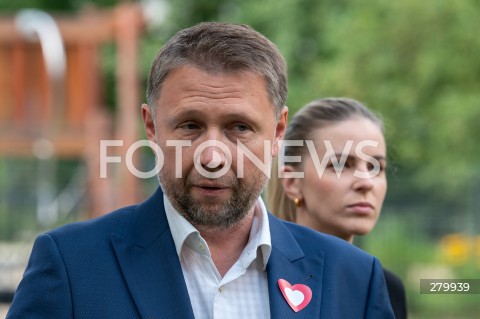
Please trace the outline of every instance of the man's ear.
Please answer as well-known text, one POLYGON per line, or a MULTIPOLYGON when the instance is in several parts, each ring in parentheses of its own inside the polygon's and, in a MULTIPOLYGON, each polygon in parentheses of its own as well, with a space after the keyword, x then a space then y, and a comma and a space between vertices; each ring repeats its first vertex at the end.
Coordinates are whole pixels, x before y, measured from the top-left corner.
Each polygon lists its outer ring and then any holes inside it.
POLYGON ((152 114, 152 110, 150 106, 146 104, 142 104, 141 108, 141 112, 147 139, 153 142, 156 142, 156 138, 154 120, 154 115, 152 114))
POLYGON ((284 138, 286 131, 288 115, 288 107, 285 105, 282 109, 281 113, 276 126, 274 140, 273 139, 272 152, 272 156, 274 156, 278 155, 279 149, 279 141, 280 141, 284 138))
POLYGON ((281 170, 281 175, 285 176, 285 172, 287 177, 281 177, 279 179, 281 183, 285 193, 292 201, 296 198, 303 198, 303 195, 301 193, 301 187, 302 179, 298 177, 288 177, 292 173, 301 173, 294 169, 291 165, 284 165, 281 170))

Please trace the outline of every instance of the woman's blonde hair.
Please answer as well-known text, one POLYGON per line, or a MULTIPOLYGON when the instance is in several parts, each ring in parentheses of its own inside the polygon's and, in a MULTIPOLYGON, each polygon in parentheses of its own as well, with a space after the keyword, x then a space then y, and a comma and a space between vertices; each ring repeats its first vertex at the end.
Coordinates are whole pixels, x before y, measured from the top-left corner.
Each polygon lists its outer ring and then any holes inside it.
MULTIPOLYGON (((300 109, 290 121, 285 134, 284 140, 299 140, 303 141, 313 139, 313 134, 318 130, 330 124, 345 121, 355 117, 360 117, 368 119, 377 124, 383 133, 383 123, 381 119, 361 103, 355 100, 346 98, 325 98, 315 100, 309 103, 300 109)), ((269 210, 277 216, 285 220, 295 222, 295 214, 296 208, 292 200, 287 197, 279 180, 278 171, 279 169, 278 158, 272 162, 271 177, 267 185, 265 196, 269 210)), ((308 152, 307 148, 304 143, 304 146, 286 147, 282 147, 281 153, 285 156, 298 156, 302 159, 308 152)), ((296 162, 288 164, 297 168, 301 168, 304 162, 296 162)))

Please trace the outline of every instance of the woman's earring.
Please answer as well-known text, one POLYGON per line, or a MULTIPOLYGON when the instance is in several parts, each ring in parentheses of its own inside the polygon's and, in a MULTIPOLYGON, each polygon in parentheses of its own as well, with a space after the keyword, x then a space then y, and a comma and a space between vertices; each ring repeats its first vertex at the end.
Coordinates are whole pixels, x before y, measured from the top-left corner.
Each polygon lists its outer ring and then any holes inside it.
POLYGON ((297 207, 301 207, 303 203, 302 199, 300 198, 295 198, 294 201, 295 206, 297 207))

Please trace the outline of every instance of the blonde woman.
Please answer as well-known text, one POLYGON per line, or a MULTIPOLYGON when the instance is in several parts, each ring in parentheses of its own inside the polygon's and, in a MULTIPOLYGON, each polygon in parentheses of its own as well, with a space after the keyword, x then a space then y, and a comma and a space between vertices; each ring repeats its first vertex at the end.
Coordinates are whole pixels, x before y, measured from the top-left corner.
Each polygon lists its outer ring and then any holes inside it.
MULTIPOLYGON (((284 161, 280 163, 280 171, 283 176, 278 177, 278 160, 274 165, 272 175, 267 188, 267 200, 270 210, 280 218, 306 226, 321 232, 333 235, 352 243, 354 236, 368 234, 374 227, 379 217, 387 189, 386 168, 386 147, 382 121, 358 101, 344 98, 327 98, 313 101, 302 108, 290 121, 284 140, 284 161)), ((404 287, 400 279, 391 272, 384 270, 390 300, 397 319, 406 318, 407 314, 404 287)))

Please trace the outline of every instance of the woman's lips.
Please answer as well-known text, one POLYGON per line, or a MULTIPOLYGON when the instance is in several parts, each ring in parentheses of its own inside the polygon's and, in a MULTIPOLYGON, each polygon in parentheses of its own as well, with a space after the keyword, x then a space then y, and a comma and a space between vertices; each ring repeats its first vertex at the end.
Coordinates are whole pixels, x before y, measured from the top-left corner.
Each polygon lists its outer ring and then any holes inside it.
POLYGON ((367 202, 360 202, 346 206, 355 213, 364 214, 369 214, 374 211, 374 206, 367 202))

